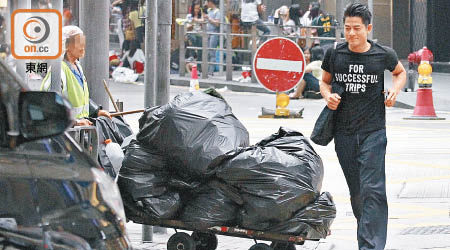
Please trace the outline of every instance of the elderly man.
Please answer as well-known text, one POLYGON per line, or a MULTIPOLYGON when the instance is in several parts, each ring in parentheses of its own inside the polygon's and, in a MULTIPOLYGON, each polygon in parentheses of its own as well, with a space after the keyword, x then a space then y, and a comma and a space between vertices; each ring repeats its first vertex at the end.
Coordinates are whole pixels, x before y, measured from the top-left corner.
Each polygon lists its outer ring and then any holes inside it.
MULTIPOLYGON (((79 59, 84 57, 86 39, 81 29, 75 26, 65 26, 62 31, 63 35, 63 45, 65 45, 64 56, 61 66, 61 83, 62 95, 66 97, 72 105, 75 114, 76 122, 76 126, 88 126, 92 125, 96 127, 99 142, 98 159, 100 164, 110 176, 114 178, 118 173, 114 168, 109 158, 106 154, 104 141, 107 139, 112 139, 112 141, 121 144, 124 138, 132 134, 131 128, 122 118, 116 117, 112 119, 109 113, 93 102, 89 97, 89 91, 87 81, 82 69, 79 59)), ((49 91, 51 84, 51 72, 49 72, 44 79, 40 89, 43 91, 49 91)))
MULTIPOLYGON (((92 122, 84 118, 91 117, 103 116, 111 118, 110 114, 106 111, 101 109, 101 106, 96 105, 89 97, 88 85, 81 66, 79 59, 85 56, 85 46, 86 38, 80 28, 76 26, 65 26, 62 31, 63 35, 63 44, 65 45, 64 58, 61 65, 61 85, 62 93, 71 103, 74 109, 76 119, 76 125, 81 126, 92 125, 92 122)), ((51 72, 49 72, 44 79, 40 89, 44 91, 49 91, 51 84, 51 72)))

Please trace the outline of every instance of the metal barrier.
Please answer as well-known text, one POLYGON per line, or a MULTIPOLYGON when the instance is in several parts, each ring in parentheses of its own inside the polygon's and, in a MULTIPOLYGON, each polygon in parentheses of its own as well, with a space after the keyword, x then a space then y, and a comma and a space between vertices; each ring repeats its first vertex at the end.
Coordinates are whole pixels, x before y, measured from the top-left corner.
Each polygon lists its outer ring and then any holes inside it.
MULTIPOLYGON (((299 39, 306 39, 306 47, 310 47, 315 40, 330 40, 338 42, 342 41, 341 32, 341 27, 335 26, 327 26, 326 29, 335 29, 336 37, 320 37, 312 36, 311 30, 314 29, 325 28, 322 26, 302 26, 301 29, 307 30, 303 36, 295 32, 293 35, 259 35, 255 24, 252 25, 250 34, 231 33, 232 27, 233 24, 223 23, 220 25, 226 25, 226 33, 222 33, 206 32, 206 22, 200 24, 202 28, 201 32, 190 31, 188 32, 185 24, 178 25, 180 42, 179 43, 180 48, 179 75, 181 76, 185 76, 186 70, 186 61, 185 56, 187 50, 202 50, 202 56, 201 61, 197 61, 197 63, 201 63, 202 79, 208 79, 208 65, 215 65, 226 66, 226 81, 232 81, 232 77, 233 67, 251 67, 251 62, 248 64, 232 64, 232 57, 233 53, 250 53, 253 59, 258 47, 257 40, 264 37, 270 38, 277 37, 283 37, 295 40, 297 43, 299 39), (250 49, 232 49, 232 40, 234 36, 250 38, 252 42, 250 49), (226 40, 226 44, 225 48, 208 48, 208 35, 214 35, 225 36, 226 40), (226 63, 210 62, 208 60, 208 50, 220 51, 224 51, 226 56, 226 63), (185 36, 188 34, 196 34, 201 36, 202 40, 202 47, 189 46, 185 47, 185 36)), ((252 82, 256 82, 256 78, 252 72, 252 82)), ((270 25, 282 28, 278 25, 272 24, 266 24, 268 26, 270 25)))
POLYGON ((67 131, 72 138, 82 147, 83 151, 90 155, 95 161, 97 161, 98 155, 98 147, 99 145, 97 132, 95 126, 78 126, 68 129, 67 131))

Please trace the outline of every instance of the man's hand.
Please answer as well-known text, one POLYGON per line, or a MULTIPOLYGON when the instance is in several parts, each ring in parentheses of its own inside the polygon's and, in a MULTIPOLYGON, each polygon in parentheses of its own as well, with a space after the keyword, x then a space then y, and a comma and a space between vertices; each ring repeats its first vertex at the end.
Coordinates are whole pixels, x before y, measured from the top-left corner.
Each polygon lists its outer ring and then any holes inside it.
POLYGON ((339 104, 340 104, 341 98, 338 94, 334 93, 330 93, 325 99, 327 103, 328 108, 330 108, 332 110, 336 110, 339 104))
POLYGON ((104 116, 109 118, 110 119, 112 118, 109 112, 104 110, 99 110, 98 112, 98 116, 104 116))
POLYGON ((81 119, 76 121, 76 125, 74 126, 91 126, 93 123, 87 119, 81 119))
POLYGON ((398 95, 399 94, 397 90, 391 89, 389 90, 388 91, 388 95, 385 101, 385 103, 384 101, 386 107, 393 107, 396 101, 396 99, 398 95))
POLYGON ((403 66, 400 61, 399 61, 397 65, 392 73, 393 79, 393 85, 391 89, 389 89, 388 94, 385 101, 385 106, 387 107, 391 107, 395 105, 396 99, 400 92, 404 87, 406 83, 406 72, 403 66))

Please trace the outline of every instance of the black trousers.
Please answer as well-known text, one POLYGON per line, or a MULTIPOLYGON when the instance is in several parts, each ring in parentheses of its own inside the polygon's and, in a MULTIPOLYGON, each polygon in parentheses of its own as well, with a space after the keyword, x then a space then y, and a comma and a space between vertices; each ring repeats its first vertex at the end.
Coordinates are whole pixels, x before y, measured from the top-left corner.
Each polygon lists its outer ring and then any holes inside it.
POLYGON ((387 141, 385 128, 380 130, 367 133, 358 133, 351 135, 344 135, 337 133, 334 138, 335 140, 335 148, 339 161, 347 182, 350 193, 352 209, 358 224, 357 235, 359 250, 383 250, 385 246, 387 233, 388 209, 386 193, 385 168, 385 158, 387 141))

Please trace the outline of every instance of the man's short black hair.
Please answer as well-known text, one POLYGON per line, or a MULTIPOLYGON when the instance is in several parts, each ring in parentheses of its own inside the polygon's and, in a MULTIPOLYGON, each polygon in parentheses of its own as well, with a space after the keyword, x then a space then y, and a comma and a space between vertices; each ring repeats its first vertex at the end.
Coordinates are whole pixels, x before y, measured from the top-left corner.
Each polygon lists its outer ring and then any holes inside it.
POLYGON ((345 8, 343 20, 345 24, 345 21, 346 17, 361 17, 363 22, 367 27, 371 22, 372 15, 367 5, 359 3, 352 3, 348 5, 347 4, 346 10, 345 8))

